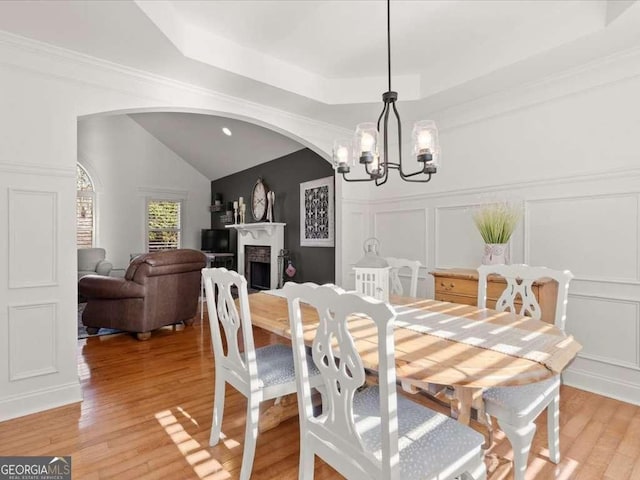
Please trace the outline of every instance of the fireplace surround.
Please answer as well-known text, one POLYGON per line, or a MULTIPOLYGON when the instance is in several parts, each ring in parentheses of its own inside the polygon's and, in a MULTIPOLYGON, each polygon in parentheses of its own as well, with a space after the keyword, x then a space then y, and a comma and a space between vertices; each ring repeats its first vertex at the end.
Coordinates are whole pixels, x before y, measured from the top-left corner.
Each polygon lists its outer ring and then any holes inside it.
POLYGON ((284 229, 285 223, 265 222, 228 225, 225 228, 234 228, 238 231, 237 239, 238 271, 243 272, 250 288, 256 290, 277 288, 278 276, 278 254, 284 247, 284 229))

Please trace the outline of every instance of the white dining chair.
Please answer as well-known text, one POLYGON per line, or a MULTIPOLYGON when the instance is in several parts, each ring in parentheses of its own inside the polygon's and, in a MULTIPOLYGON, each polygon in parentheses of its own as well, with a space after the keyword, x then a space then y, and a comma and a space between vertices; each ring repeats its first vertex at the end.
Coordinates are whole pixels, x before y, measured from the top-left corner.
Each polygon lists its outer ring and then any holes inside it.
POLYGON ((390 272, 391 294, 402 295, 404 294, 404 289, 399 274, 401 269, 406 268, 411 271, 411 277, 409 293, 410 297, 417 297, 417 286, 419 270, 422 264, 418 261, 392 257, 386 257, 385 259, 391 268, 390 272))
POLYGON ((396 393, 393 324, 396 315, 391 306, 375 299, 345 292, 334 286, 318 286, 314 284, 297 284, 289 282, 284 287, 288 302, 298 386, 298 400, 300 423, 300 459, 299 480, 313 479, 315 454, 348 479, 404 480, 409 479, 451 479, 459 476, 466 480, 478 480, 487 478, 483 460, 482 435, 444 415, 435 412, 396 393), (353 313, 370 318, 377 328, 379 374, 377 386, 365 386, 365 372, 363 363, 348 328, 349 318, 353 313), (311 349, 313 362, 320 371, 325 391, 322 415, 314 416, 311 400, 308 363, 305 359, 305 334, 309 336, 309 330, 303 331, 301 301, 315 309, 319 318, 311 349))
MULTIPOLYGON (((207 300, 207 304, 215 366, 215 383, 213 415, 210 439, 210 446, 216 445, 220 439, 225 397, 225 384, 229 383, 247 398, 247 412, 244 447, 240 476, 240 480, 248 480, 251 475, 258 432, 259 405, 262 401, 281 397, 296 392, 295 370, 292 350, 288 345, 275 344, 255 349, 248 298, 246 279, 238 273, 221 268, 203 268, 202 274, 207 300), (232 286, 236 286, 239 299, 239 312, 236 306, 231 290, 232 286), (227 346, 226 353, 223 347, 223 335, 227 346), (239 329, 242 337, 240 344, 239 329), (239 347, 244 344, 244 351, 239 347)), ((318 370, 313 367, 309 370, 309 381, 312 386, 319 385, 321 381, 318 370)))
MULTIPOLYGON (((554 464, 559 462, 559 406, 561 375, 555 375, 546 380, 521 386, 493 387, 486 390, 483 394, 486 414, 497 418, 500 428, 504 431, 512 446, 514 453, 514 480, 524 480, 532 440, 536 430, 535 419, 547 408, 547 427, 549 458, 554 464)), ((543 267, 532 267, 525 265, 484 265, 479 268, 478 307, 486 308, 487 275, 496 274, 505 278, 507 282, 506 288, 497 301, 495 310, 512 312, 523 315, 527 315, 539 320, 542 312, 533 291, 533 282, 546 276, 558 282, 555 318, 555 326, 564 331, 565 324, 569 284, 573 276, 569 270, 558 271, 543 267), (517 299, 522 303, 520 310, 515 307, 517 299)))

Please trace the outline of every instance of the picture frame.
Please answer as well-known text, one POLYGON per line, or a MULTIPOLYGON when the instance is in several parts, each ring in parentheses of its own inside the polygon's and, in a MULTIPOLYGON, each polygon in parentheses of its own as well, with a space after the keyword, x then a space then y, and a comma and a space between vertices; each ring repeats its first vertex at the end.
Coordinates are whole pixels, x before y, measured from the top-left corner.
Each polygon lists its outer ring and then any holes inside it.
POLYGON ((334 185, 334 176, 323 178, 306 182, 300 183, 300 245, 311 247, 335 247, 334 185))

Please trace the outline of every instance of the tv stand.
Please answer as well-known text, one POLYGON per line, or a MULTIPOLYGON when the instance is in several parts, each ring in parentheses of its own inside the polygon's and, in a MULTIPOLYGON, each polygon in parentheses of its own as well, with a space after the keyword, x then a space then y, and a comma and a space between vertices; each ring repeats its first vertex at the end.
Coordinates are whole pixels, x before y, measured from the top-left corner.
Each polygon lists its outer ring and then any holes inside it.
POLYGON ((235 254, 230 252, 211 252, 203 251, 207 258, 207 266, 210 267, 222 266, 228 269, 233 269, 234 260, 235 254))

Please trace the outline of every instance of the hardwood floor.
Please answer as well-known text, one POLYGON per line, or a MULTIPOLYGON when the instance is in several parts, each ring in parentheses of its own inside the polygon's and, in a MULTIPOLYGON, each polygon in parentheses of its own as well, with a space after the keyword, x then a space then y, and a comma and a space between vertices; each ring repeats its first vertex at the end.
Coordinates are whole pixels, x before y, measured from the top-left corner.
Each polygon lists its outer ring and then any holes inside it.
MULTIPOLYGON (((207 320, 202 328, 197 322, 193 327, 165 328, 154 333, 149 341, 141 342, 126 334, 88 338, 78 342, 78 370, 82 382, 84 402, 0 423, 0 455, 72 455, 73 479, 200 479, 215 480, 238 478, 242 457, 246 400, 231 387, 227 387, 225 415, 223 425, 224 440, 214 448, 208 446, 211 422, 213 387, 213 364, 207 320)), ((619 480, 640 478, 640 407, 568 387, 561 387, 561 463, 556 466, 547 460, 545 415, 540 417, 527 473, 529 479, 604 479, 619 480)), ((294 418, 259 436, 252 479, 295 479, 298 474, 298 421, 294 418)), ((500 431, 487 457, 491 480, 511 479, 511 448, 500 431)), ((316 480, 341 478, 336 472, 316 458, 316 480)), ((256 330, 255 337, 258 346, 283 339, 256 330)), ((420 396, 413 396, 433 408, 441 409, 420 396)))

